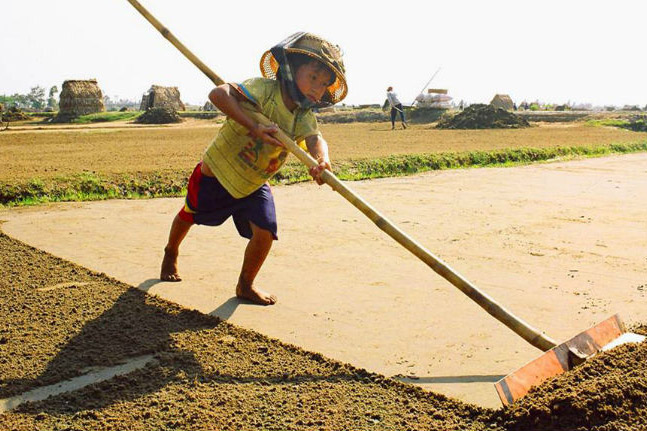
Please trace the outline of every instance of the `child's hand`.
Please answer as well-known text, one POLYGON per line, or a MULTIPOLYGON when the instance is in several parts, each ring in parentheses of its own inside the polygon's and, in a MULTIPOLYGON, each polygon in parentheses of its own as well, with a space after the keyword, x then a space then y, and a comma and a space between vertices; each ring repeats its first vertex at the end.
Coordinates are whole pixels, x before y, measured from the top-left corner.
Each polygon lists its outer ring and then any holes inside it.
POLYGON ((321 177, 322 173, 326 170, 331 170, 331 166, 329 161, 325 159, 319 160, 319 164, 309 169, 310 174, 317 183, 318 185, 322 185, 324 182, 321 177))
POLYGON ((282 147, 286 146, 280 141, 273 136, 279 130, 277 125, 273 124, 269 125, 265 125, 258 123, 255 128, 250 130, 249 135, 256 139, 260 139, 263 143, 282 147))

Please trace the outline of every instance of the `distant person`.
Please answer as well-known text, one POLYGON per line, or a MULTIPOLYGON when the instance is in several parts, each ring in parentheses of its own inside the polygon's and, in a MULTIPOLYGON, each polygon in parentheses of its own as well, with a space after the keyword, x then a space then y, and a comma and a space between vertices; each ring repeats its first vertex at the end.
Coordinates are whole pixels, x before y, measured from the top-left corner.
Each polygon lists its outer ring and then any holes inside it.
MULTIPOLYGON (((257 288, 254 281, 277 237, 277 222, 273 196, 268 182, 278 171, 288 157, 288 149, 274 136, 281 129, 297 142, 304 144, 318 165, 310 168, 309 173, 319 185, 323 184, 322 173, 331 169, 327 143, 322 136, 312 109, 321 106, 330 106, 342 100, 348 93, 340 47, 309 33, 296 33, 264 53, 261 60, 262 77, 249 79, 241 83, 227 83, 214 88, 209 95, 210 101, 228 117, 216 136, 207 148, 189 179, 185 204, 173 220, 161 267, 160 279, 164 281, 180 281, 177 264, 180 245, 193 224, 219 226, 232 216, 239 235, 249 240, 244 255, 241 270, 235 291, 237 296, 262 305, 270 305, 276 302, 276 296, 257 288), (272 125, 262 125, 247 114, 244 107, 252 110, 256 108, 272 121, 272 125)), ((218 262, 231 257, 221 254, 201 256, 205 263, 219 268, 218 262)), ((212 281, 221 279, 217 268, 212 276, 212 281)), ((311 221, 303 219, 305 226, 311 221)))
POLYGON ((390 115, 392 126, 392 130, 396 129, 395 128, 395 122, 396 114, 399 113, 402 123, 403 130, 407 128, 407 124, 405 119, 403 107, 397 96, 397 94, 393 92, 393 87, 389 86, 387 89, 387 99, 390 105, 391 109, 390 115))

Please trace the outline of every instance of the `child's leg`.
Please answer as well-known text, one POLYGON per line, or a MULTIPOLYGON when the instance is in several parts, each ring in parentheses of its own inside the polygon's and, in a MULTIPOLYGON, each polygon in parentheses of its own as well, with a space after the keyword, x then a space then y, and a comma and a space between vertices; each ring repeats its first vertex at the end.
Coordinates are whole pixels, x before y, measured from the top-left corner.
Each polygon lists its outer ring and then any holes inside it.
POLYGON ((236 290, 236 295, 241 298, 247 299, 262 305, 272 305, 278 300, 275 296, 256 288, 253 284, 256 277, 269 252, 274 239, 271 232, 261 228, 250 222, 252 232, 252 236, 245 250, 244 259, 236 290))
POLYGON ((165 252, 161 268, 160 279, 164 281, 181 281, 177 268, 177 260, 179 252, 179 247, 182 241, 186 236, 193 223, 191 223, 184 220, 177 214, 174 219, 171 227, 167 244, 164 250, 165 252))

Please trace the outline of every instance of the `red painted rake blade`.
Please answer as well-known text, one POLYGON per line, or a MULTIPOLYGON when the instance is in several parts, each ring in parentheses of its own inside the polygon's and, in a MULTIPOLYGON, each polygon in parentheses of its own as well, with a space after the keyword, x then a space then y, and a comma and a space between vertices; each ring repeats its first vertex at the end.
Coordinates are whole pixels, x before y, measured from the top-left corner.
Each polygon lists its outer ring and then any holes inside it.
MULTIPOLYGON (((495 386, 503 405, 509 405, 526 394, 532 387, 540 384, 547 379, 565 372, 580 364, 603 349, 607 345, 620 338, 626 331, 625 327, 618 314, 616 314, 546 352, 541 356, 497 382, 495 386)), ((644 337, 633 334, 637 336, 626 341, 643 341, 644 337)))

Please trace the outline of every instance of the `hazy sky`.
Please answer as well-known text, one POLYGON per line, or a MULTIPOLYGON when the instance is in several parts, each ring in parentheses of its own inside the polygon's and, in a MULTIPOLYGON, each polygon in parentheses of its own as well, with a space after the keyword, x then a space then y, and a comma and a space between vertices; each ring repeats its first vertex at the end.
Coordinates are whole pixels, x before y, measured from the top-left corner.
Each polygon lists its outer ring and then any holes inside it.
MULTIPOLYGON (((404 103, 410 103, 438 68, 442 68, 430 86, 447 89, 456 101, 489 102, 495 93, 508 93, 516 102, 537 100, 555 103, 573 102, 600 105, 647 104, 646 42, 645 23, 647 4, 644 0, 610 2, 569 0, 517 1, 336 1, 296 1, 140 0, 173 34, 226 81, 237 81, 260 75, 258 63, 262 53, 294 31, 308 31, 318 34, 343 47, 349 91, 346 103, 381 103, 385 98, 385 89, 391 84, 404 103)), ((203 105, 213 84, 152 27, 126 0, 2 0, 0 10, 0 94, 27 93, 33 85, 61 87, 63 80, 96 78, 105 95, 136 100, 153 84, 179 87, 184 102, 203 105)))

